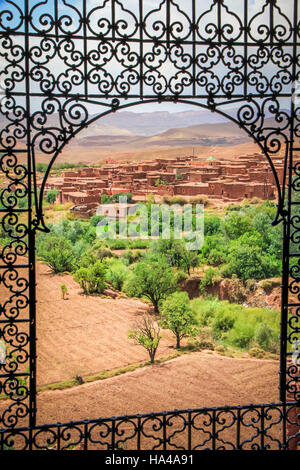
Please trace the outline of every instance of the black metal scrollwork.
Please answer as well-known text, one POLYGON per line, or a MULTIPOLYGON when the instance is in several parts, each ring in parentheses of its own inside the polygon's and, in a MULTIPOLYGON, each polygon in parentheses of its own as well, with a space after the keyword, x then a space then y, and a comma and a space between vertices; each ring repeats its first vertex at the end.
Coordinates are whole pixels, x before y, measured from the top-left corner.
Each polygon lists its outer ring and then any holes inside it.
MULTIPOLYGON (((108 0, 72 2, 68 0, 7 0, 1 3, 0 20, 0 124, 0 169, 6 182, 0 197, 1 224, 0 237, 0 337, 8 346, 8 362, 0 367, 0 394, 8 397, 7 407, 0 415, 0 427, 12 429, 24 424, 28 418, 31 427, 35 421, 35 289, 34 234, 37 229, 46 230, 42 208, 44 187, 52 164, 68 142, 85 127, 104 115, 136 104, 163 101, 189 103, 226 116, 247 132, 264 152, 275 178, 278 196, 278 211, 274 224, 283 221, 290 244, 285 250, 285 267, 289 274, 283 281, 283 324, 281 362, 286 366, 287 384, 281 381, 282 397, 287 390, 293 399, 300 400, 299 364, 293 360, 293 346, 299 339, 299 215, 297 194, 299 190, 300 168, 295 159, 299 154, 300 120, 299 106, 293 100, 295 82, 300 79, 300 26, 298 1, 265 0, 259 11, 253 11, 250 2, 245 0, 232 12, 230 0, 187 1, 153 0, 152 4, 142 1, 108 0), (48 158, 49 166, 39 194, 36 185, 35 163, 38 154, 48 158), (283 179, 278 178, 273 161, 279 151, 284 158, 283 179), (296 301, 288 301, 287 291, 296 301)), ((232 411, 201 411, 190 416, 174 414, 152 418, 148 417, 138 424, 135 419, 120 421, 113 427, 110 421, 95 422, 88 430, 88 440, 96 445, 126 446, 137 433, 140 439, 152 436, 154 445, 160 448, 166 444, 160 430, 171 429, 167 444, 177 449, 177 438, 185 429, 192 429, 204 438, 192 448, 229 448, 233 445, 227 438, 227 430, 238 423, 257 431, 257 438, 244 439, 253 448, 263 445, 259 438, 258 423, 270 421, 271 408, 247 410, 238 415, 232 411), (116 442, 109 441, 113 432, 116 442)), ((44 446, 44 437, 49 447, 63 446, 77 433, 74 446, 83 440, 82 427, 53 428, 37 430, 34 438, 37 448, 44 446)), ((30 445, 26 433, 19 436, 25 447, 30 445)), ((14 435, 10 432, 1 442, 7 446, 14 435)), ((272 436, 268 445, 279 444, 272 436)))

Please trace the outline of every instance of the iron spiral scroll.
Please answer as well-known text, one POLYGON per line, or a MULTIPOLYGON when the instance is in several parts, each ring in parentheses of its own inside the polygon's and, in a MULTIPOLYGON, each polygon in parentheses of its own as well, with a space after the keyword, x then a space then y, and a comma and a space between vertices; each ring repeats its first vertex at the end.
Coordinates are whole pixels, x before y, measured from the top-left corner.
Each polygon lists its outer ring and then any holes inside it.
POLYGON ((129 446, 159 448, 238 448, 286 448, 295 437, 287 437, 288 424, 298 427, 297 406, 300 400, 299 364, 293 360, 293 343, 300 340, 299 245, 300 222, 298 197, 300 169, 297 159, 300 151, 300 117, 297 87, 300 79, 300 31, 298 0, 264 0, 254 12, 253 2, 243 0, 238 4, 232 0, 188 0, 183 2, 172 0, 100 0, 94 3, 87 0, 5 0, 0 2, 0 171, 5 181, 0 198, 1 226, 0 275, 0 336, 9 346, 6 363, 0 366, 0 396, 7 399, 0 401, 0 449, 18 444, 21 448, 59 448, 81 445, 86 449, 91 445, 112 449, 129 446), (280 375, 280 403, 275 404, 200 410, 187 410, 95 420, 45 426, 36 426, 36 294, 35 235, 37 230, 47 230, 43 215, 43 197, 46 181, 53 164, 66 145, 84 128, 107 114, 141 104, 167 102, 192 104, 221 114, 237 124, 258 144, 270 165, 277 189, 278 209, 274 224, 282 223, 284 235, 282 289, 280 375), (42 155, 49 163, 40 192, 37 187, 36 159, 42 155), (284 158, 283 178, 279 178, 273 161, 279 151, 284 158), (277 427, 281 432, 271 433, 277 427))

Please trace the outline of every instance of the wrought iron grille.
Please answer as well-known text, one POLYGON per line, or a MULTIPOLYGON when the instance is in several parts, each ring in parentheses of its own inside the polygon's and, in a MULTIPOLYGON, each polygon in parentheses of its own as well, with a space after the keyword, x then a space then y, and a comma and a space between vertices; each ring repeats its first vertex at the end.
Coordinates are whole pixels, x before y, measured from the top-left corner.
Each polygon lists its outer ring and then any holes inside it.
POLYGON ((95 420, 76 421, 62 424, 36 426, 30 434, 28 428, 9 429, 0 434, 0 448, 26 450, 34 449, 39 450, 152 450, 164 451, 173 450, 181 451, 208 450, 276 450, 296 449, 298 421, 296 416, 300 409, 295 405, 285 405, 279 403, 275 404, 232 407, 195 409, 191 410, 176 410, 169 412, 95 419, 95 420), (286 431, 290 426, 290 432, 286 431))
POLYGON ((287 447, 286 429, 289 419, 286 406, 287 400, 300 405, 299 365, 292 361, 292 343, 299 340, 300 295, 299 290, 299 202, 295 196, 300 187, 300 165, 297 159, 300 149, 299 103, 297 89, 300 78, 300 28, 298 0, 267 0, 260 2, 259 11, 254 12, 252 0, 187 0, 183 2, 172 0, 100 0, 96 2, 85 0, 1 0, 0 9, 1 104, 0 167, 7 183, 1 193, 1 236, 9 240, 1 247, 0 284, 4 296, 0 301, 0 337, 10 346, 6 364, 0 365, 0 394, 7 398, 0 414, 0 448, 9 447, 11 438, 27 449, 47 445, 56 449, 82 443, 85 448, 98 444, 112 449, 127 445, 140 448, 146 438, 152 439, 152 447, 176 447, 177 437, 184 448, 221 447, 245 448, 242 440, 254 448, 287 447), (283 224, 283 252, 280 372, 280 404, 174 412, 147 416, 135 416, 62 425, 36 426, 36 307, 35 236, 37 230, 48 231, 43 216, 43 194, 48 175, 55 160, 66 144, 84 128, 104 115, 139 104, 166 101, 174 103, 187 103, 219 113, 236 123, 256 142, 268 160, 277 187, 278 209, 274 224, 283 224), (39 194, 36 183, 36 155, 47 156, 49 165, 39 194), (284 158, 283 179, 279 178, 272 159, 280 151, 284 158), (270 432, 275 425, 283 426, 280 433, 274 437, 270 432), (242 438, 242 428, 250 430, 250 437, 242 438), (169 427, 175 418, 178 425, 176 432, 169 427), (234 428, 235 442, 226 432, 234 428), (18 202, 22 199, 28 203, 21 208, 18 202), (289 300, 290 294, 297 298, 296 303, 289 300), (94 428, 98 437, 93 437, 94 428))

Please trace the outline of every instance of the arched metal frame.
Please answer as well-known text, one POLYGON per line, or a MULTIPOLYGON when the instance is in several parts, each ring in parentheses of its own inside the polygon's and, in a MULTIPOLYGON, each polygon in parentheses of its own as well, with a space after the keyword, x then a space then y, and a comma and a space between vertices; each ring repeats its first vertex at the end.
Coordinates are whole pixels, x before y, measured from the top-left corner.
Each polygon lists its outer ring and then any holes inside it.
POLYGON ((235 425, 237 438, 233 448, 242 448, 245 442, 253 448, 269 448, 275 442, 279 449, 288 447, 287 424, 297 425, 297 420, 287 417, 287 409, 295 410, 300 401, 300 375, 298 362, 293 360, 293 345, 300 337, 299 248, 300 222, 297 193, 300 189, 300 163, 296 161, 300 146, 299 102, 296 88, 300 78, 300 28, 298 0, 265 0, 258 11, 253 12, 253 0, 188 0, 181 2, 174 0, 99 0, 91 2, 87 0, 7 0, 0 2, 0 83, 2 95, 0 105, 1 132, 0 137, 0 168, 5 177, 6 185, 1 194, 2 239, 9 238, 0 249, 0 292, 7 295, 0 300, 0 337, 9 345, 6 365, 0 365, 0 393, 9 400, 0 402, 0 449, 19 439, 21 448, 44 447, 39 441, 41 436, 56 449, 82 443, 88 449, 88 441, 114 450, 135 435, 137 448, 141 448, 141 437, 150 421, 156 420, 156 431, 163 430, 163 437, 154 437, 158 448, 177 447, 171 442, 176 432, 166 438, 166 429, 176 417, 188 433, 186 448, 226 448, 231 442, 220 438, 221 431, 235 425), (66 425, 36 426, 36 316, 35 235, 37 230, 46 230, 42 209, 43 189, 52 164, 65 145, 84 128, 102 116, 141 103, 151 103, 155 101, 192 104, 225 115, 246 131, 258 144, 268 160, 276 182, 278 197, 278 209, 274 224, 283 223, 283 251, 280 374, 280 403, 276 404, 216 409, 189 410, 150 415, 80 422, 66 425), (49 166, 39 195, 36 185, 36 154, 48 155, 49 166), (279 179, 272 160, 279 151, 284 158, 283 178, 279 179), (269 438, 269 428, 279 423, 283 426, 282 439, 269 438), (207 434, 202 444, 192 444, 192 431, 200 430, 207 434), (241 429, 243 425, 253 430, 252 438, 241 441, 241 429), (121 425, 131 423, 132 435, 122 439, 121 425), (102 439, 93 439, 93 430, 98 427, 102 439), (289 300, 291 293, 296 302, 289 300), (197 423, 200 416, 205 421, 197 423), (247 424, 247 415, 252 424, 247 424))

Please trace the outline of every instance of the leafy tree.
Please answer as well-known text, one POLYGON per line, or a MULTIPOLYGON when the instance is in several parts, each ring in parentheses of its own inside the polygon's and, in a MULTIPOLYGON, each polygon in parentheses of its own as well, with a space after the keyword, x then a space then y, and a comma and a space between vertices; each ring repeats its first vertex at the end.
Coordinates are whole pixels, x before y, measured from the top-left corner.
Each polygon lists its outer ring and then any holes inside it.
POLYGON ((229 247, 229 252, 234 252, 234 251, 242 246, 245 247, 256 247, 261 249, 261 251, 264 247, 264 245, 263 238, 260 233, 255 230, 251 232, 247 232, 236 239, 231 241, 229 247))
POLYGON ((206 235, 204 239, 204 243, 201 249, 199 257, 200 262, 204 264, 208 264, 213 266, 217 266, 225 262, 227 258, 229 245, 228 241, 220 234, 216 234, 212 235, 206 235))
POLYGON ((195 336, 198 331, 195 326, 197 322, 195 314, 190 307, 188 294, 185 292, 176 292, 172 294, 163 302, 161 311, 162 315, 161 326, 164 328, 170 329, 176 338, 176 348, 180 348, 180 342, 183 337, 188 336, 195 336))
POLYGON ((190 275, 190 272, 191 268, 196 268, 199 264, 199 258, 196 252, 191 250, 184 249, 182 255, 182 257, 180 267, 190 275))
POLYGON ((147 298, 152 302, 155 312, 159 314, 159 303, 169 295, 176 290, 177 284, 177 279, 168 263, 162 258, 150 258, 137 264, 124 286, 125 292, 132 296, 142 297, 143 296, 147 298))
POLYGON ((110 197, 110 202, 113 203, 118 203, 121 197, 122 198, 127 198, 127 202, 130 203, 132 202, 132 194, 130 193, 116 193, 110 197))
POLYGON ((212 235, 220 232, 221 230, 221 220, 218 216, 214 215, 209 215, 204 218, 204 235, 212 235))
POLYGON ((145 315, 142 319, 142 321, 136 324, 134 329, 130 330, 128 334, 129 338, 134 340, 136 344, 140 345, 147 350, 152 364, 154 363, 155 356, 158 348, 161 337, 160 333, 160 329, 150 316, 145 315))
POLYGON ((239 237, 247 232, 252 232, 251 218, 242 214, 233 212, 226 216, 222 222, 222 227, 225 234, 230 240, 235 239, 239 237))
POLYGON ((74 268, 75 260, 74 254, 72 250, 72 246, 70 241, 60 237, 54 236, 46 236, 38 247, 37 253, 38 257, 44 261, 51 269, 53 273, 72 272, 74 268))
POLYGON ((48 191, 46 197, 46 201, 47 203, 52 204, 56 201, 57 195, 58 197, 59 191, 57 189, 53 189, 48 191))
POLYGON ((280 262, 273 257, 264 255, 261 248, 253 246, 245 246, 241 245, 236 247, 233 251, 229 253, 228 259, 229 261, 226 269, 229 274, 236 274, 239 278, 244 280, 251 279, 262 279, 279 275, 280 273, 280 262))
POLYGON ((154 247, 154 250, 159 253, 166 257, 167 260, 170 265, 176 267, 185 271, 190 275, 190 271, 192 267, 196 267, 199 263, 199 259, 197 253, 191 250, 187 250, 184 241, 171 239, 167 240, 161 238, 154 247))
POLYGON ((259 212, 254 216, 253 221, 253 226, 257 232, 261 235, 264 249, 268 254, 274 254, 277 258, 281 258, 282 244, 282 228, 280 225, 273 227, 271 223, 273 219, 270 215, 265 212, 259 212))
POLYGON ((206 290, 207 287, 211 286, 216 283, 215 282, 219 281, 220 277, 219 271, 210 267, 205 270, 204 275, 201 280, 200 286, 200 290, 202 294, 205 294, 206 290))

